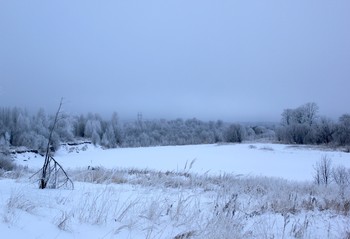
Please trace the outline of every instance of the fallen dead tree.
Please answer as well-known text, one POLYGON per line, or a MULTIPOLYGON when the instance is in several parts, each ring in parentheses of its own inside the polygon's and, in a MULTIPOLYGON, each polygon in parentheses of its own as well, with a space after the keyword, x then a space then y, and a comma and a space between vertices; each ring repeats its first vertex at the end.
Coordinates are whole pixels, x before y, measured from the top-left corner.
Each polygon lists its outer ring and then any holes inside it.
POLYGON ((51 127, 47 146, 46 150, 44 163, 42 168, 36 173, 32 177, 37 174, 41 174, 39 181, 39 188, 41 189, 50 188, 54 189, 58 188, 65 187, 73 189, 74 185, 72 181, 66 172, 63 168, 53 157, 51 152, 52 136, 56 126, 60 118, 60 113, 62 105, 62 98, 60 104, 56 113, 52 127, 51 127))

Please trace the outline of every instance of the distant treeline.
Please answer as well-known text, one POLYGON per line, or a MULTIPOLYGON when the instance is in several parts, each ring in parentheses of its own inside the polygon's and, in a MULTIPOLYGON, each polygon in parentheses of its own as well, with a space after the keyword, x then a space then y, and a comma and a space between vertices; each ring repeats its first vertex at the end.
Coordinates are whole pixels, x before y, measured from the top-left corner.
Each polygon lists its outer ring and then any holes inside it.
MULTIPOLYGON (((275 140, 285 143, 302 144, 323 144, 346 145, 350 144, 350 115, 342 115, 337 123, 328 118, 319 116, 317 104, 309 103, 294 109, 283 110, 281 123, 277 126, 252 124, 226 123, 220 120, 205 122, 197 119, 155 120, 143 120, 140 114, 134 121, 126 122, 121 122, 115 112, 109 120, 104 119, 98 114, 90 114, 74 116, 61 113, 58 124, 54 131, 52 148, 57 149, 61 143, 74 142, 81 140, 88 140, 95 144, 109 148, 124 147, 139 147, 169 145, 208 144, 230 142, 241 142, 245 140, 256 140, 260 139, 275 140)), ((4 151, 11 146, 25 146, 26 148, 43 152, 46 148, 49 134, 53 120, 54 115, 47 115, 42 109, 33 115, 21 108, 0 108, 0 151, 4 151)))
POLYGON ((282 114, 281 124, 276 130, 276 138, 279 142, 294 144, 330 144, 334 146, 339 146, 350 145, 350 114, 345 114, 340 117, 336 123, 331 119, 327 117, 319 115, 319 109, 316 103, 308 103, 294 109, 285 109, 282 114))

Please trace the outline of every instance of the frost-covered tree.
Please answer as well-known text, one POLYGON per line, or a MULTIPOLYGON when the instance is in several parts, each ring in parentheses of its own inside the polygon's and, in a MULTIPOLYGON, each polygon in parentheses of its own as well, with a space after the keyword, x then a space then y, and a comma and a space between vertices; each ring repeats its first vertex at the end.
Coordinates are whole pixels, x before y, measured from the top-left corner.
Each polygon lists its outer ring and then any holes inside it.
POLYGON ((48 136, 49 134, 49 121, 44 109, 40 109, 34 117, 33 116, 31 128, 38 134, 45 136, 48 136))
POLYGON ((339 119, 338 125, 337 125, 334 136, 336 140, 337 143, 341 145, 350 145, 350 114, 343 114, 339 119))
POLYGON ((27 112, 23 110, 15 108, 13 111, 13 115, 12 130, 11 129, 12 135, 12 140, 11 144, 15 146, 18 146, 25 145, 26 140, 27 140, 24 134, 29 130, 30 126, 30 119, 27 112))
MULTIPOLYGON (((113 147, 119 146, 121 145, 123 140, 122 137, 122 130, 121 126, 119 122, 118 114, 115 111, 112 115, 112 117, 110 123, 111 126, 114 134, 114 140, 111 140, 116 142, 112 144, 116 145, 113 147)), ((113 136, 113 134, 110 135, 113 136)))
POLYGON ((13 162, 11 160, 9 151, 10 141, 10 136, 8 132, 5 132, 0 134, 0 174, 2 170, 4 171, 8 171, 12 170, 15 166, 13 162))
POLYGON ((32 149, 37 149, 39 152, 44 153, 46 148, 47 141, 49 136, 49 121, 47 116, 44 110, 40 109, 35 116, 33 116, 31 121, 32 141, 32 145, 29 147, 32 149))
POLYGON ((303 122, 301 123, 308 124, 309 126, 313 126, 316 122, 319 116, 318 117, 319 108, 317 104, 312 102, 310 103, 306 103, 305 105, 301 106, 299 110, 302 111, 302 116, 303 122))
POLYGON ((243 126, 239 124, 231 124, 228 128, 226 132, 225 133, 225 141, 228 142, 236 142, 241 143, 245 138, 245 134, 246 134, 245 130, 243 126))
POLYGON ((68 141, 73 141, 74 137, 73 118, 71 117, 67 114, 62 113, 61 117, 58 123, 57 122, 57 127, 55 131, 58 135, 61 141, 67 142, 68 141))
POLYGON ((115 148, 117 145, 116 137, 115 135, 113 126, 110 123, 107 128, 102 137, 101 144, 106 147, 111 148, 115 148))
POLYGON ((292 109, 285 109, 282 114, 281 117, 282 115, 281 124, 284 126, 288 126, 294 124, 294 110, 292 109))
POLYGON ((101 142, 100 134, 97 133, 97 131, 93 131, 91 138, 92 143, 95 145, 99 145, 101 142))
POLYGON ((334 134, 336 130, 336 126, 334 122, 329 118, 325 117, 321 117, 316 127, 316 133, 317 143, 322 144, 328 144, 332 142, 333 140, 334 134))
POLYGON ((100 116, 96 114, 94 115, 92 115, 90 114, 86 123, 84 133, 85 137, 90 138, 94 144, 99 144, 101 140, 102 130, 102 123, 101 125, 102 120, 100 116))
POLYGON ((84 138, 85 136, 85 128, 87 120, 85 116, 82 114, 79 116, 74 118, 76 119, 73 122, 74 132, 74 136, 78 138, 84 138))
POLYGON ((318 111, 319 109, 316 103, 307 103, 301 106, 300 106, 295 109, 285 109, 282 114, 281 124, 284 126, 294 125, 299 124, 303 124, 311 126, 314 125, 318 117, 318 111))
POLYGON ((282 141, 288 143, 306 144, 311 143, 316 143, 316 124, 318 117, 318 106, 314 103, 308 103, 294 109, 288 109, 284 110, 282 114, 281 125, 277 130, 277 138, 282 141))

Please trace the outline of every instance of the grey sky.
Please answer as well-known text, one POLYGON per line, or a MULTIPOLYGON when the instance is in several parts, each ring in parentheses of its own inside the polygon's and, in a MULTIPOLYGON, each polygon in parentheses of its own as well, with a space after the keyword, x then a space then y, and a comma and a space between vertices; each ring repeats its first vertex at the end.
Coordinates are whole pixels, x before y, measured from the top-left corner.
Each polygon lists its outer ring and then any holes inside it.
POLYGON ((142 112, 145 118, 182 118, 219 119, 238 121, 263 120, 279 120, 283 109, 296 107, 307 102, 315 102, 319 105, 321 114, 336 118, 343 113, 349 113, 350 63, 350 0, 288 0, 284 1, 260 0, 112 0, 98 1, 84 0, 40 1, 0 0, 0 106, 17 106, 36 111, 41 107, 49 111, 55 110, 61 97, 65 98, 65 110, 74 113, 94 112, 109 115, 114 111, 118 112, 121 118, 134 118, 138 112, 142 112))

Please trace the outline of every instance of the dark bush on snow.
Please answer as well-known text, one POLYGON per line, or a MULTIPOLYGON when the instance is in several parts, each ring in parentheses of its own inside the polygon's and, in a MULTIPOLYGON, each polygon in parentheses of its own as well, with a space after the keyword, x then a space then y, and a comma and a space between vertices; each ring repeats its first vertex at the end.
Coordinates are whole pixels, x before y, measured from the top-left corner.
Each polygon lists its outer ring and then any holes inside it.
POLYGON ((0 170, 8 171, 12 171, 14 170, 16 166, 12 160, 6 155, 0 153, 0 170))

